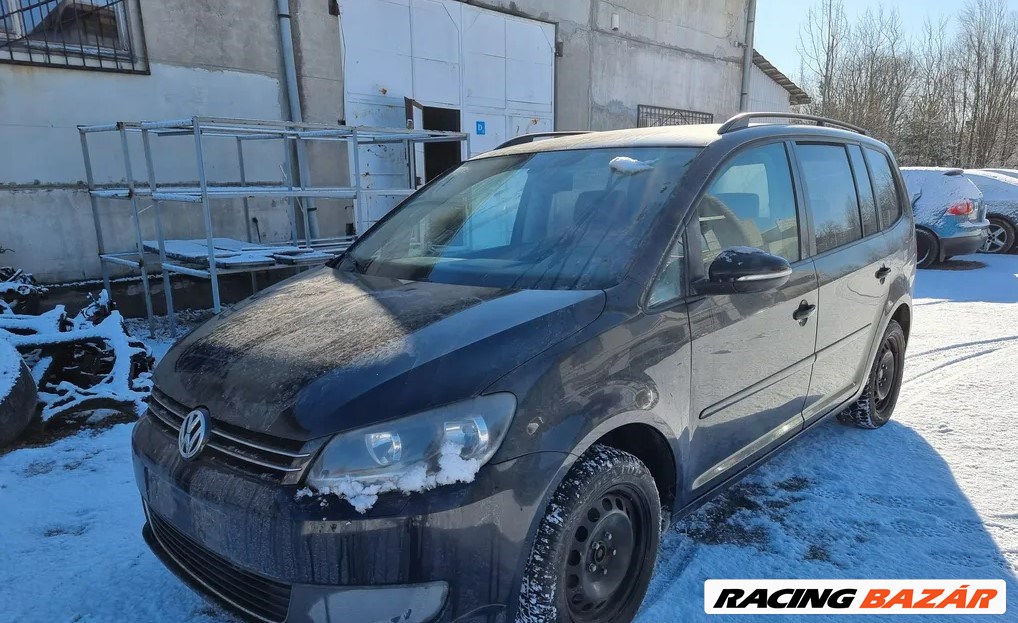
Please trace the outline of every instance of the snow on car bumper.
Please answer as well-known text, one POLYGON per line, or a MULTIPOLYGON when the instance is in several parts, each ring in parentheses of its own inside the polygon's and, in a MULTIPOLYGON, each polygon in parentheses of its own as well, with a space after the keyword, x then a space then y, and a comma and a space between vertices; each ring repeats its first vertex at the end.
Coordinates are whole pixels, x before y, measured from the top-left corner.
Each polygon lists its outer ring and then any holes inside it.
POLYGON ((520 573, 530 551, 529 537, 536 518, 543 510, 551 476, 561 468, 566 455, 540 452, 482 468, 473 484, 447 486, 425 494, 384 496, 367 514, 359 514, 346 502, 333 497, 297 499, 296 488, 243 475, 210 460, 183 461, 176 453, 176 440, 145 416, 134 428, 133 443, 136 476, 149 519, 145 537, 162 560, 193 586, 253 619, 295 622, 351 621, 346 604, 354 601, 367 612, 400 612, 373 620, 404 616, 408 608, 435 621, 493 621, 514 608, 520 573), (256 595, 276 595, 278 600, 263 604, 256 595), (443 597, 436 613, 430 613, 440 592, 443 597), (400 590, 391 593, 379 591, 380 586, 400 590), (473 611, 478 615, 460 619, 473 611))

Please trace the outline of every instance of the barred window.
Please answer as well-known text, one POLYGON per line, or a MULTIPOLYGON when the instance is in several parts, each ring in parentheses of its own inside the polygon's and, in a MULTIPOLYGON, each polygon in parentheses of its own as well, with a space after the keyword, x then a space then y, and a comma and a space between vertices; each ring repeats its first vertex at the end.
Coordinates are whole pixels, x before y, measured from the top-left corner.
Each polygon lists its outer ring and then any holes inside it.
POLYGON ((74 68, 132 72, 147 72, 147 66, 141 53, 144 48, 140 41, 140 10, 136 0, 0 0, 0 62, 74 68))
POLYGON ((638 108, 638 127, 650 127, 676 125, 699 124, 706 124, 713 123, 715 116, 711 113, 644 105, 640 104, 638 108))

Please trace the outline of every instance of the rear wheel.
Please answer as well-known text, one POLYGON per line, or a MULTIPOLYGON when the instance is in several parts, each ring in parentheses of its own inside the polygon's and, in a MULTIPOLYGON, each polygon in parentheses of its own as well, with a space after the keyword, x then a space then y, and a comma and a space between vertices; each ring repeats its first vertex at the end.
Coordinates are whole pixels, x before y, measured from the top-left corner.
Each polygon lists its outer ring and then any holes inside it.
POLYGON ((1016 236, 1015 228, 1013 224, 1005 218, 998 216, 989 216, 990 225, 988 229, 988 238, 982 250, 984 253, 999 254, 1004 254, 1009 252, 1014 247, 1016 236))
POLYGON ((648 469, 636 456, 608 446, 595 445, 577 461, 555 493, 539 528, 523 578, 517 623, 627 623, 635 617, 645 595, 655 563, 661 528, 661 509, 657 487, 648 469))
POLYGON ((928 230, 921 228, 916 228, 917 266, 920 268, 927 268, 933 265, 937 260, 939 256, 939 243, 935 234, 928 230))
POLYGON ((891 417, 898 398, 902 381, 906 338, 900 325, 896 321, 891 320, 883 336, 863 392, 859 399, 836 416, 841 422, 862 428, 871 429, 879 428, 888 422, 891 417))

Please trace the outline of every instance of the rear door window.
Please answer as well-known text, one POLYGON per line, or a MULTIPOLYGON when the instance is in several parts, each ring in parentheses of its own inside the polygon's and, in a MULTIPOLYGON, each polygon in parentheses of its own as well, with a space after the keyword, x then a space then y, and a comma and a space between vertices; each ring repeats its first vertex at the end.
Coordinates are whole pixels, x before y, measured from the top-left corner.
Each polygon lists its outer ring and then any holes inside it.
POLYGON ((848 148, 852 167, 856 182, 861 214, 863 235, 868 236, 879 231, 879 225, 873 189, 866 164, 860 147, 856 145, 850 145, 848 148))
POLYGON ((705 268, 726 248, 739 246, 759 248, 792 262, 800 260, 800 240, 795 198, 787 153, 782 143, 774 143, 745 150, 725 164, 697 205, 703 243, 703 260, 705 268))
POLYGON ((862 239, 862 228, 858 199, 851 167, 845 146, 838 144, 799 143, 796 150, 808 199, 808 205, 813 217, 814 229, 818 254, 862 239))
POLYGON ((877 150, 869 148, 864 149, 866 158, 872 177, 878 209, 884 229, 896 222, 901 215, 901 205, 896 185, 891 171, 891 167, 886 156, 877 150))

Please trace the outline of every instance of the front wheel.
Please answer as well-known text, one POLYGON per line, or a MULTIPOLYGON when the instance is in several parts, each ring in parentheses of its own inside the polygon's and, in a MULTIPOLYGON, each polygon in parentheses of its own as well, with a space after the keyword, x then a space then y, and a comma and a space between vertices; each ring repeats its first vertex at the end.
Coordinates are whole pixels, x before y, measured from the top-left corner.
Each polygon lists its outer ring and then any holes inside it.
POLYGON ((881 427, 890 420, 898 398, 902 382, 906 340, 903 329, 895 320, 891 320, 883 336, 863 392, 859 399, 836 416, 843 423, 853 425, 861 428, 874 429, 881 427))
POLYGON ((517 623, 629 623, 637 613, 647 589, 655 563, 661 528, 661 507, 657 487, 647 467, 632 454, 608 446, 594 445, 575 464, 554 494, 536 535, 534 546, 523 577, 517 623))

